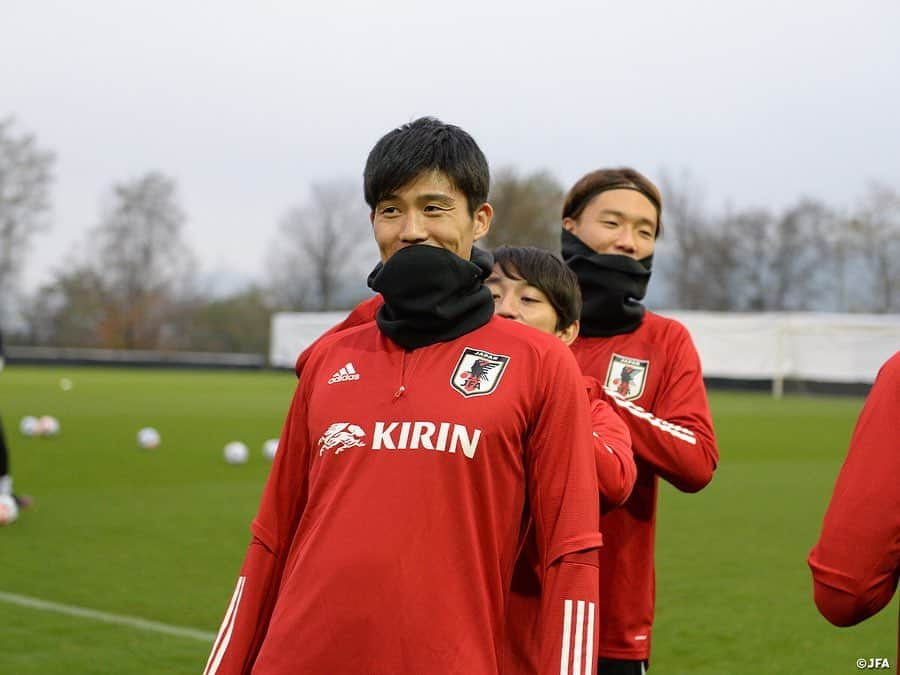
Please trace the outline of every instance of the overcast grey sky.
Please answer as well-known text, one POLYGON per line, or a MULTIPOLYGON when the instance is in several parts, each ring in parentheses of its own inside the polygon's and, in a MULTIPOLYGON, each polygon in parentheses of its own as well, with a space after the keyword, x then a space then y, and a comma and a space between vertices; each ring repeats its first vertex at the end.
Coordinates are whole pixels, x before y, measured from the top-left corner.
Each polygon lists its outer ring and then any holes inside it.
POLYGON ((15 115, 18 129, 36 133, 42 146, 58 153, 52 231, 35 239, 24 278, 29 289, 46 280, 98 220, 103 198, 113 184, 158 169, 176 178, 189 219, 185 234, 206 272, 262 278, 266 252, 286 207, 302 199, 311 181, 361 174, 366 154, 383 132, 427 113, 463 126, 478 140, 493 167, 547 168, 566 184, 599 165, 630 164, 656 178, 660 168, 689 168, 706 189, 710 205, 784 205, 802 195, 818 196, 834 206, 850 206, 872 178, 900 187, 900 4, 896 0, 572 2, 463 0, 425 3, 397 0, 368 3, 345 1, 171 2, 0 0, 0 117, 15 115))

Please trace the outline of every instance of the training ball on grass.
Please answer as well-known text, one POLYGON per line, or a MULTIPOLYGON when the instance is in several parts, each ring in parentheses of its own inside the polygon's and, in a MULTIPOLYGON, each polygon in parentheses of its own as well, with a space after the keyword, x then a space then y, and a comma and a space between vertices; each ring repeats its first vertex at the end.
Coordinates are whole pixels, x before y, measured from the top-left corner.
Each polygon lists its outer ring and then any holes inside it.
POLYGON ((4 526, 13 523, 18 517, 18 507, 14 498, 9 495, 0 495, 0 526, 4 526))
POLYGON ((57 418, 47 415, 38 418, 36 434, 45 437, 50 437, 58 435, 60 431, 60 424, 57 418))
POLYGON ((229 464, 243 464, 247 462, 249 458, 249 448, 243 443, 239 441, 234 441, 225 445, 224 450, 224 455, 225 461, 229 464))
POLYGON ((161 441, 160 433, 154 428, 150 427, 146 427, 140 429, 137 433, 137 442, 140 447, 144 449, 154 449, 158 447, 161 441))
POLYGON ((67 378, 61 378, 59 382, 60 389, 64 391, 69 391, 73 388, 73 383, 71 379, 67 378))
POLYGON ((269 460, 273 460, 277 452, 278 446, 278 439, 269 439, 264 442, 262 449, 262 453, 265 458, 269 460))
POLYGON ((24 436, 31 437, 36 434, 38 425, 38 419, 33 416, 26 416, 21 419, 19 426, 20 433, 24 436))

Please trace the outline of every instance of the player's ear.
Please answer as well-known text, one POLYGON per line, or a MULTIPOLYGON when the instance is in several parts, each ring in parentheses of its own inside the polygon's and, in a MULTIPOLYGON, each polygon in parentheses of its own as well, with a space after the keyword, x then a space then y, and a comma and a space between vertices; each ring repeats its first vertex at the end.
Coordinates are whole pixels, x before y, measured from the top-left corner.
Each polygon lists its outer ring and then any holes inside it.
POLYGON ((562 228, 570 232, 574 232, 577 224, 575 220, 569 217, 563 218, 562 224, 562 228))
POLYGON ((473 233, 473 240, 477 241, 483 237, 489 232, 492 220, 493 212, 493 208, 489 203, 485 202, 474 212, 473 217, 474 224, 473 233))
POLYGON ((574 322, 567 327, 561 330, 557 331, 557 336, 568 346, 572 344, 578 335, 580 327, 580 322, 577 318, 574 322))

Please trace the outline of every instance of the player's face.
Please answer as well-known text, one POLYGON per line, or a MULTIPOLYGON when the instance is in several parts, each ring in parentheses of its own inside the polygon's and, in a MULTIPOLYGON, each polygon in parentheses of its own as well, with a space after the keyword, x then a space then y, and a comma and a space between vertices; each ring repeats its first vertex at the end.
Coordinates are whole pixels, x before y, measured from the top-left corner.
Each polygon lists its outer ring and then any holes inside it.
POLYGON ((578 334, 578 321, 567 329, 557 330, 558 315, 545 294, 540 290, 523 279, 518 279, 507 276, 499 265, 495 264, 491 274, 485 283, 491 292, 495 303, 495 314, 530 326, 543 332, 556 335, 569 345, 578 334))
POLYGON ((444 248, 465 259, 470 259, 473 244, 488 232, 492 216, 492 207, 486 202, 470 215, 465 195, 453 186, 444 174, 439 172, 429 172, 421 175, 410 183, 401 187, 393 194, 387 196, 377 204, 371 216, 375 239, 381 254, 382 261, 386 261, 398 250, 407 246, 421 244, 444 248))
POLYGON ((563 226, 588 246, 598 253, 625 255, 638 260, 651 255, 655 249, 655 239, 657 228, 657 213, 653 203, 638 191, 629 189, 617 189, 600 193, 589 202, 576 221, 570 218, 564 219, 563 226))

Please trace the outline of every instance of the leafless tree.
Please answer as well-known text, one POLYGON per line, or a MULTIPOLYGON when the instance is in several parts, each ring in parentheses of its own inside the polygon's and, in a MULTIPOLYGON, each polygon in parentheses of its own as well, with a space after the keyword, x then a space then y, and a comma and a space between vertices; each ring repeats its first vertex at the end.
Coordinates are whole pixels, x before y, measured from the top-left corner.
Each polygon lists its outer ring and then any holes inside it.
POLYGON ((47 215, 50 208, 50 188, 53 178, 51 172, 55 158, 53 153, 39 148, 35 136, 27 133, 19 135, 14 132, 12 119, 0 120, 0 319, 8 309, 17 289, 19 277, 32 236, 48 225, 47 215))
POLYGON ((489 201, 494 209, 493 226, 481 244, 489 249, 503 244, 516 245, 528 245, 555 251, 560 249, 561 212, 564 196, 563 187, 548 171, 539 171, 526 175, 520 175, 514 168, 506 167, 497 171, 493 177, 489 201))
POLYGON ((92 267, 103 283, 110 305, 102 331, 105 342, 110 346, 129 348, 156 347, 166 310, 173 297, 188 280, 192 271, 193 259, 182 238, 185 216, 179 202, 175 180, 158 172, 151 172, 135 180, 115 185, 101 223, 91 232, 92 267))
POLYGON ((888 186, 873 182, 848 225, 848 232, 863 257, 861 267, 867 271, 872 285, 872 301, 870 309, 879 312, 900 311, 900 194, 888 186))
POLYGON ((377 259, 372 251, 368 211, 362 199, 360 186, 354 181, 337 179, 312 185, 308 202, 289 209, 281 220, 278 237, 273 243, 269 257, 270 281, 277 304, 288 309, 336 309, 347 302, 341 296, 354 272, 363 277, 360 258, 363 251, 370 253, 365 264, 373 264, 377 259))

